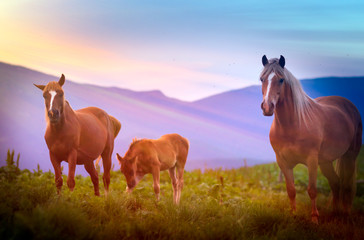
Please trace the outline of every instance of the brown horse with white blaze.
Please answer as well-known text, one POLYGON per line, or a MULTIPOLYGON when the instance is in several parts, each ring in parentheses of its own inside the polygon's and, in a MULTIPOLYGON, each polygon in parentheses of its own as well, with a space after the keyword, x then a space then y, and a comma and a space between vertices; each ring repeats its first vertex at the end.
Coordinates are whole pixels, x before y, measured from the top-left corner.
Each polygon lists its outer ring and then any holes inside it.
POLYGON ((94 160, 101 155, 103 160, 104 171, 103 180, 106 193, 107 193, 110 181, 111 158, 114 145, 114 140, 122 127, 119 121, 102 110, 95 107, 88 107, 74 111, 65 99, 62 87, 65 82, 65 78, 63 74, 58 82, 50 82, 46 85, 34 85, 43 91, 43 95, 45 102, 45 106, 47 125, 46 131, 44 137, 49 150, 50 159, 55 171, 55 182, 59 194, 63 184, 61 168, 61 162, 66 161, 69 165, 69 171, 67 181, 67 185, 72 192, 76 183, 74 179, 76 164, 83 164, 85 168, 90 175, 94 186, 95 195, 99 196, 99 185, 98 174, 93 164, 94 160))
POLYGON ((296 208, 295 198, 296 194, 294 183, 293 168, 298 163, 305 164, 308 168, 309 180, 308 191, 311 201, 311 213, 312 221, 318 223, 319 214, 316 205, 316 199, 317 191, 316 187, 317 171, 319 166, 323 174, 327 178, 333 194, 333 211, 343 210, 347 214, 350 210, 355 193, 356 159, 362 145, 362 123, 360 114, 356 107, 348 100, 342 97, 336 96, 321 97, 314 99, 310 98, 303 90, 300 83, 285 67, 285 60, 283 56, 268 60, 264 54, 262 61, 264 68, 260 76, 262 84, 263 101, 261 107, 265 116, 274 116, 269 135, 271 144, 276 154, 276 160, 285 177, 287 191, 293 212, 296 208), (337 159, 336 172, 332 162, 337 159))
POLYGON ((121 166, 121 172, 125 175, 127 183, 127 191, 131 192, 144 175, 150 173, 153 175, 153 185, 157 200, 159 200, 159 196, 160 188, 159 183, 160 175, 160 171, 168 170, 172 182, 173 190, 173 197, 174 203, 178 204, 180 200, 181 194, 183 187, 183 178, 184 168, 187 158, 189 147, 189 143, 187 139, 177 134, 167 134, 155 140, 151 139, 134 140, 123 158, 118 153, 117 156, 121 166))

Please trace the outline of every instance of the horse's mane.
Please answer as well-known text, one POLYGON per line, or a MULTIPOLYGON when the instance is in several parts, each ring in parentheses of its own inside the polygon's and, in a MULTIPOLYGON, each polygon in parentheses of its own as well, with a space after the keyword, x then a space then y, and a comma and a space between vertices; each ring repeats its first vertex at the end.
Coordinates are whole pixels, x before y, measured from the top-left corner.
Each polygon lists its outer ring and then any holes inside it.
POLYGON ((138 139, 135 137, 130 145, 128 150, 127 151, 125 156, 129 156, 130 158, 134 158, 136 153, 139 152, 140 148, 137 147, 137 144, 143 142, 150 140, 148 139, 138 139))
POLYGON ((283 68, 279 65, 279 61, 277 58, 269 59, 269 62, 262 72, 261 78, 265 78, 269 76, 270 73, 274 72, 278 77, 283 78, 290 88, 292 92, 292 98, 296 116, 298 117, 299 124, 304 123, 306 126, 308 121, 312 119, 312 103, 315 101, 307 95, 304 91, 299 80, 293 76, 293 75, 287 68, 283 68))
POLYGON ((136 144, 137 143, 143 140, 144 139, 139 139, 139 141, 136 137, 132 139, 132 142, 129 147, 130 148, 136 144))
POLYGON ((131 145, 130 143, 129 149, 131 149, 138 143, 146 140, 148 139, 137 139, 136 137, 134 138, 133 139, 131 145))

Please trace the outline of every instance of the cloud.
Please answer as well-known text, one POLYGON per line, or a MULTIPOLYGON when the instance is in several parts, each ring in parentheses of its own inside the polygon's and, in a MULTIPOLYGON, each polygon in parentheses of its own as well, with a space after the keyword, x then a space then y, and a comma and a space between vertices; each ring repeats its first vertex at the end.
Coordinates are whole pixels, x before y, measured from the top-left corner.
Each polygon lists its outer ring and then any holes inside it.
POLYGON ((100 85, 111 85, 138 90, 160 89, 168 95, 187 100, 193 100, 216 93, 257 83, 257 79, 261 68, 260 59, 263 54, 274 57, 284 54, 290 66, 298 78, 345 74, 345 68, 348 75, 364 75, 362 65, 364 57, 363 27, 364 16, 362 12, 364 5, 353 1, 332 1, 328 4, 315 1, 296 2, 278 1, 231 1, 224 3, 217 1, 111 1, 105 2, 84 0, 72 2, 58 0, 52 1, 35 1, 16 0, 0 2, 2 34, 0 41, 0 60, 23 65, 57 75, 62 72, 75 81, 96 83, 100 85), (333 67, 340 65, 340 69, 333 67))

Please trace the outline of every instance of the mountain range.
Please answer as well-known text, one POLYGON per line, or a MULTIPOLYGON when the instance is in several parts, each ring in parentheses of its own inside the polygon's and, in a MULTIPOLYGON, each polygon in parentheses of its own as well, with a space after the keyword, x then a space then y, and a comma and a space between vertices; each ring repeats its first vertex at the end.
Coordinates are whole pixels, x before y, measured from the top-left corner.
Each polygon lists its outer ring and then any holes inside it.
MULTIPOLYGON (((134 138, 157 138, 166 133, 178 133, 190 140, 190 149, 186 169, 223 167, 228 168, 244 166, 244 158, 249 165, 275 161, 275 155, 270 145, 268 136, 272 117, 264 117, 259 106, 262 100, 261 87, 258 85, 225 92, 192 102, 187 102, 165 96, 160 90, 139 92, 113 87, 103 87, 87 84, 79 84, 67 79, 66 73, 66 82, 64 86, 65 95, 73 109, 77 109, 89 106, 95 106, 101 108, 118 119, 123 126, 115 142, 113 160, 116 170, 118 166, 115 157, 116 151, 123 156, 134 138)), ((53 169, 50 162, 46 145, 43 137, 46 127, 44 107, 44 102, 41 91, 32 84, 45 84, 50 81, 57 81, 60 76, 53 76, 29 69, 0 62, 0 164, 5 165, 6 150, 12 149, 21 154, 20 161, 20 168, 35 169, 38 163, 43 170, 53 169)), ((348 98, 357 106, 360 112, 364 113, 364 102, 362 98, 364 90, 364 77, 327 77, 300 81, 308 95, 314 98, 319 96, 338 95, 348 98)), ((85 174, 83 167, 77 166, 76 174, 85 174)), ((63 164, 66 171, 67 164, 63 164)))

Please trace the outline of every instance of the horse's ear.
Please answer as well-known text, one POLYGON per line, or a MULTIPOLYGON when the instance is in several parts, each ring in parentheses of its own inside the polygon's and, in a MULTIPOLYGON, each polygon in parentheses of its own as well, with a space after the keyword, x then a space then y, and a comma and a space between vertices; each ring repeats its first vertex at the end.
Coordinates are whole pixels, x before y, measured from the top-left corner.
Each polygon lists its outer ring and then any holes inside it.
POLYGON ((43 91, 46 86, 44 85, 42 85, 32 84, 41 90, 43 91))
POLYGON ((268 64, 268 60, 265 54, 262 58, 262 62, 263 66, 266 66, 268 64))
POLYGON ((280 54, 279 64, 283 69, 285 65, 285 58, 281 55, 280 54))
POLYGON ((117 152, 116 154, 117 158, 119 163, 119 165, 121 165, 123 161, 123 159, 117 152))
POLYGON ((58 82, 58 83, 60 86, 64 86, 63 85, 65 82, 65 77, 63 73, 58 82))

